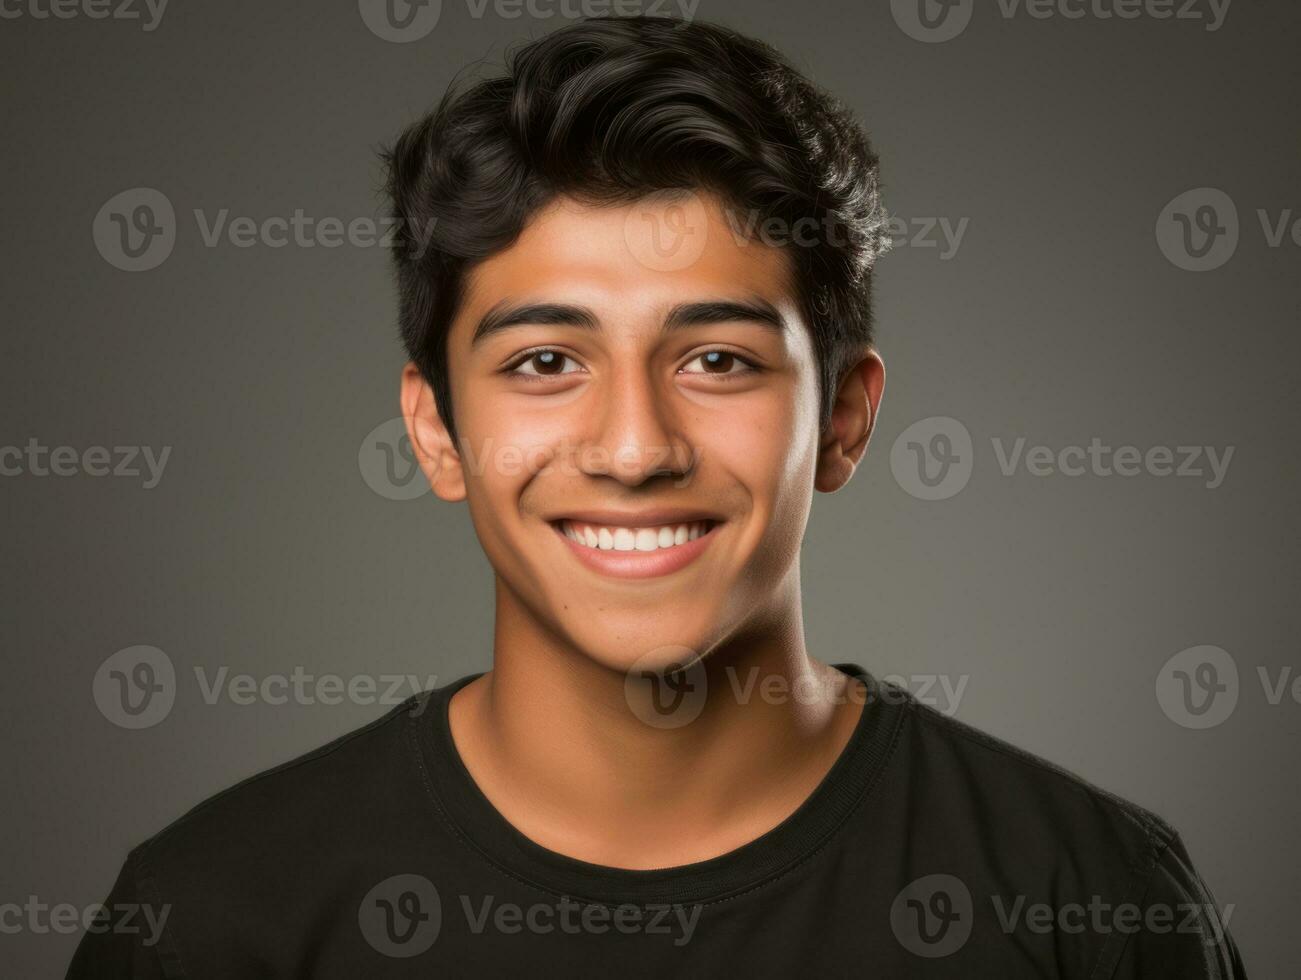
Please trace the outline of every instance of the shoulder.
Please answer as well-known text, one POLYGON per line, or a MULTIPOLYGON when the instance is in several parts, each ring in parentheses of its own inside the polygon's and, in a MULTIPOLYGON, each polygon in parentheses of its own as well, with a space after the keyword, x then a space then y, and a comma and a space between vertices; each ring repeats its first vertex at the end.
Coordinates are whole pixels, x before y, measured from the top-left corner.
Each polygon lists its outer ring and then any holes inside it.
POLYGON ((161 961, 218 963, 233 973, 294 950, 271 951, 267 943, 288 944, 314 935, 334 896, 347 892, 389 856, 429 846, 433 819, 413 741, 413 726, 421 720, 428 694, 414 696, 376 720, 296 758, 252 776, 203 801, 131 851, 115 890, 131 893, 167 912, 166 926, 156 952, 161 961))
POLYGON ((951 871, 969 893, 975 919, 1030 946, 1052 946, 1054 955, 1094 977, 1177 976, 1192 978, 1242 976, 1241 962, 1227 928, 1227 919, 1194 867, 1180 835, 1167 820, 1140 805, 1097 786, 1068 769, 925 705, 894 685, 886 685, 905 711, 900 756, 892 762, 891 792, 898 794, 919 828, 912 844, 927 856, 929 872, 951 871), (1159 960, 1184 963, 1181 974, 1157 970, 1159 960))
POLYGON ((1150 871, 1163 851, 1178 837, 1174 828, 1164 818, 1138 804, 1098 786, 1065 767, 901 694, 907 701, 911 764, 932 777, 927 790, 943 797, 946 806, 960 818, 978 823, 997 836, 1008 835, 1020 851, 1058 853, 1064 849, 1082 853, 1108 854, 1121 859, 1136 870, 1150 871))
POLYGON ((406 700, 382 716, 300 756, 253 775, 203 800, 138 847, 141 864, 157 865, 201 852, 209 866, 215 858, 246 859, 274 847, 279 854, 346 839, 348 833, 373 831, 375 819, 383 813, 384 786, 411 780, 413 769, 408 743, 408 724, 423 703, 418 696, 406 700))

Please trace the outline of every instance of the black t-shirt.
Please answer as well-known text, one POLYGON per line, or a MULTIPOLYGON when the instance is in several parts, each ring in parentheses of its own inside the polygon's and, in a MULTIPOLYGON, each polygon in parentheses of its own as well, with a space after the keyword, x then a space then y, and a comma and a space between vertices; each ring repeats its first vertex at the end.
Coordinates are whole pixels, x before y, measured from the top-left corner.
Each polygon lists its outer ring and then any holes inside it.
POLYGON ((846 748, 813 794, 780 826, 732 852, 689 866, 653 871, 604 868, 546 850, 516 831, 481 794, 455 751, 447 720, 447 702, 473 676, 413 698, 357 731, 217 794, 129 853, 100 920, 82 938, 68 976, 118 978, 599 977, 740 976, 1027 978, 1240 978, 1246 976, 1222 909, 1198 876, 1178 835, 1161 819, 1023 751, 946 716, 852 665, 838 665, 866 683, 868 702, 846 748))

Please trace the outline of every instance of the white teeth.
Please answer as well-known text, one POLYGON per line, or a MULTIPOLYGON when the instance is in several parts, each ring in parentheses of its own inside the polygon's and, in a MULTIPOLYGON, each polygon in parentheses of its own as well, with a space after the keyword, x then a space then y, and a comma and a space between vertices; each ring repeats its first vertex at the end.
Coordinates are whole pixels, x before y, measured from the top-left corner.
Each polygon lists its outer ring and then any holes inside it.
POLYGON ((697 538, 707 530, 706 522, 701 521, 670 525, 637 528, 606 526, 598 527, 562 520, 560 529, 570 539, 581 545, 599 550, 638 551, 648 552, 676 546, 697 538))

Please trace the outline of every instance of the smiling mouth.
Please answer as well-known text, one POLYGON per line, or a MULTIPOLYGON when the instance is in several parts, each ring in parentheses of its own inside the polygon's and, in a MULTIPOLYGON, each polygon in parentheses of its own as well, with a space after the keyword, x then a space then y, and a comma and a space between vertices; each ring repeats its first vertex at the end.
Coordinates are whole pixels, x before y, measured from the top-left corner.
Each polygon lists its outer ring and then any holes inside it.
POLYGON ((644 526, 624 526, 601 524, 569 519, 561 519, 549 522, 553 528, 579 548, 602 553, 640 553, 671 552, 709 535, 722 521, 709 519, 644 526))
POLYGON ((719 535, 717 531, 724 521, 709 519, 641 526, 624 526, 592 523, 566 518, 549 522, 566 549, 589 571, 614 579, 645 579, 668 576, 694 564, 719 535))

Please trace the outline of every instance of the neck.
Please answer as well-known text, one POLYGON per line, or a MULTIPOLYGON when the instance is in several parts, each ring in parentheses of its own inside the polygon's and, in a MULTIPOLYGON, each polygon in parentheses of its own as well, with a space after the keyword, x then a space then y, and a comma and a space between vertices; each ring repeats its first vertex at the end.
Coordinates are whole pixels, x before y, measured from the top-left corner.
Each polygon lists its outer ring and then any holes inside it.
POLYGON ((476 784, 503 816, 527 837, 546 848, 591 863, 624 868, 657 868, 697 862, 730 851, 769 831, 798 808, 823 778, 849 739, 862 707, 855 680, 811 658, 804 648, 798 580, 794 580, 787 599, 712 650, 702 666, 706 694, 691 705, 691 721, 670 728, 650 725, 630 707, 623 672, 599 664, 540 627, 499 581, 493 670, 456 693, 449 710, 454 743, 476 784))

